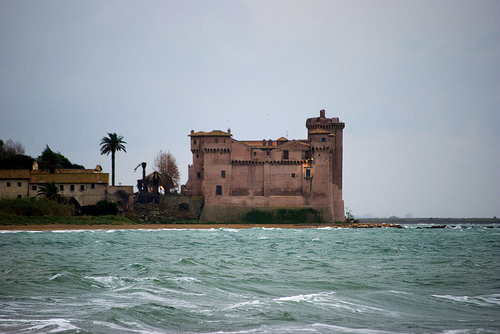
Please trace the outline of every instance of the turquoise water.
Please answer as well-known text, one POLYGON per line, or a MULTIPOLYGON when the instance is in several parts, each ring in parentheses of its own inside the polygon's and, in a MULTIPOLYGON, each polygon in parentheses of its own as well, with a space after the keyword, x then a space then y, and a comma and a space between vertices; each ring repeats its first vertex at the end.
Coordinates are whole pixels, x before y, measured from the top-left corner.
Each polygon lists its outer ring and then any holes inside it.
POLYGON ((500 333, 500 226, 466 225, 443 229, 425 229, 418 225, 409 225, 404 229, 280 229, 140 230, 33 232, 0 232, 0 332, 9 333, 453 333, 500 333))

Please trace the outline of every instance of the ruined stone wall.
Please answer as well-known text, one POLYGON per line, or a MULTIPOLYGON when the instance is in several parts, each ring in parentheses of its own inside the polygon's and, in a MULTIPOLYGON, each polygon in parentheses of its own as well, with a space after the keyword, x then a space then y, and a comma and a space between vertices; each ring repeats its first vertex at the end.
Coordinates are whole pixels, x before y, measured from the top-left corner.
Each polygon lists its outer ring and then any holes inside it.
POLYGON ((204 205, 204 199, 200 196, 175 196, 161 196, 160 204, 147 203, 143 204, 139 203, 135 203, 134 210, 125 212, 125 216, 133 221, 140 222, 158 223, 177 222, 199 219, 204 205))

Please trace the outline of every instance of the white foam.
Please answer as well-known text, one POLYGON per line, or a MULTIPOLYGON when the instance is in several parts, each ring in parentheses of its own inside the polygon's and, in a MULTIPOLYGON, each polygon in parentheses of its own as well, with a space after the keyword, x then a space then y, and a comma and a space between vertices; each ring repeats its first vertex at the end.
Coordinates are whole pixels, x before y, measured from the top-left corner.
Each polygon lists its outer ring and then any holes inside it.
POLYGON ((242 302, 231 305, 224 308, 223 310, 228 310, 238 308, 244 308, 248 306, 254 306, 259 305, 261 304, 260 300, 252 300, 250 301, 242 302))
POLYGON ((21 232, 30 233, 41 233, 46 231, 39 231, 35 230, 31 231, 21 230, 2 230, 1 232, 0 230, 0 234, 17 233, 23 233, 21 232))
POLYGON ((328 329, 328 332, 343 333, 353 333, 374 334, 382 334, 397 333, 395 332, 378 330, 363 328, 352 328, 340 326, 335 325, 321 324, 316 323, 311 326, 319 328, 324 328, 328 329))
POLYGON ((364 305, 346 300, 341 299, 335 296, 335 292, 324 292, 322 293, 300 295, 276 298, 274 301, 279 303, 286 302, 302 302, 311 303, 317 306, 327 308, 331 308, 347 310, 354 313, 365 313, 388 314, 392 316, 400 316, 397 312, 387 310, 380 308, 364 305))
POLYGON ((470 296, 464 296, 442 295, 433 295, 433 297, 445 299, 463 303, 475 304, 481 306, 485 306, 500 305, 500 294, 490 294, 492 295, 470 296))
POLYGON ((32 326, 23 329, 23 332, 42 331, 49 333, 54 333, 66 331, 77 330, 81 329, 78 327, 73 325, 70 320, 59 318, 54 318, 52 319, 37 320, 15 319, 1 319, 2 322, 7 322, 13 324, 22 324, 24 323, 32 326), (54 326, 56 328, 50 328, 54 326))
POLYGON ((51 281, 59 277, 63 276, 65 275, 61 273, 57 273, 57 274, 53 276, 48 280, 51 281))
POLYGON ((194 277, 179 277, 175 278, 168 279, 171 280, 181 282, 201 282, 200 280, 194 277))

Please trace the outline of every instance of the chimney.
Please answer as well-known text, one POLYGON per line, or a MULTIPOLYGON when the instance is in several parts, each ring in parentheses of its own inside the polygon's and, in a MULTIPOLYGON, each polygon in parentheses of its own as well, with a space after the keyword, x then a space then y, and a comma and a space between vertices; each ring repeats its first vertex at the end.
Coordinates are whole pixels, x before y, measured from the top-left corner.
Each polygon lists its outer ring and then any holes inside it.
POLYGON ((320 118, 325 118, 325 110, 323 109, 321 110, 320 111, 320 118))

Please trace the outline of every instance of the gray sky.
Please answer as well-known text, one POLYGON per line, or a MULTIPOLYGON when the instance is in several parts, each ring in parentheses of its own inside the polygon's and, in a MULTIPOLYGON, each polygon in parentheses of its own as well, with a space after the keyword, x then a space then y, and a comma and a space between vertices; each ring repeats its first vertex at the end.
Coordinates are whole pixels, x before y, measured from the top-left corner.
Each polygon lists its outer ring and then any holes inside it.
POLYGON ((339 117, 346 125, 344 132, 344 201, 356 217, 365 214, 383 216, 412 214, 416 217, 500 217, 500 1, 314 1, 12 1, 0 0, 0 139, 22 141, 28 155, 37 157, 47 145, 88 169, 100 164, 110 173, 110 156, 100 156, 99 142, 109 131, 125 136, 127 153, 117 153, 117 182, 134 186, 141 174, 133 168, 146 160, 149 173, 156 155, 160 150, 169 151, 177 158, 183 184, 187 179, 187 165, 192 162, 188 134, 192 131, 231 130, 236 140, 276 139, 283 136, 293 139, 306 139, 305 118, 319 116, 319 109, 326 109, 326 117, 339 117))

